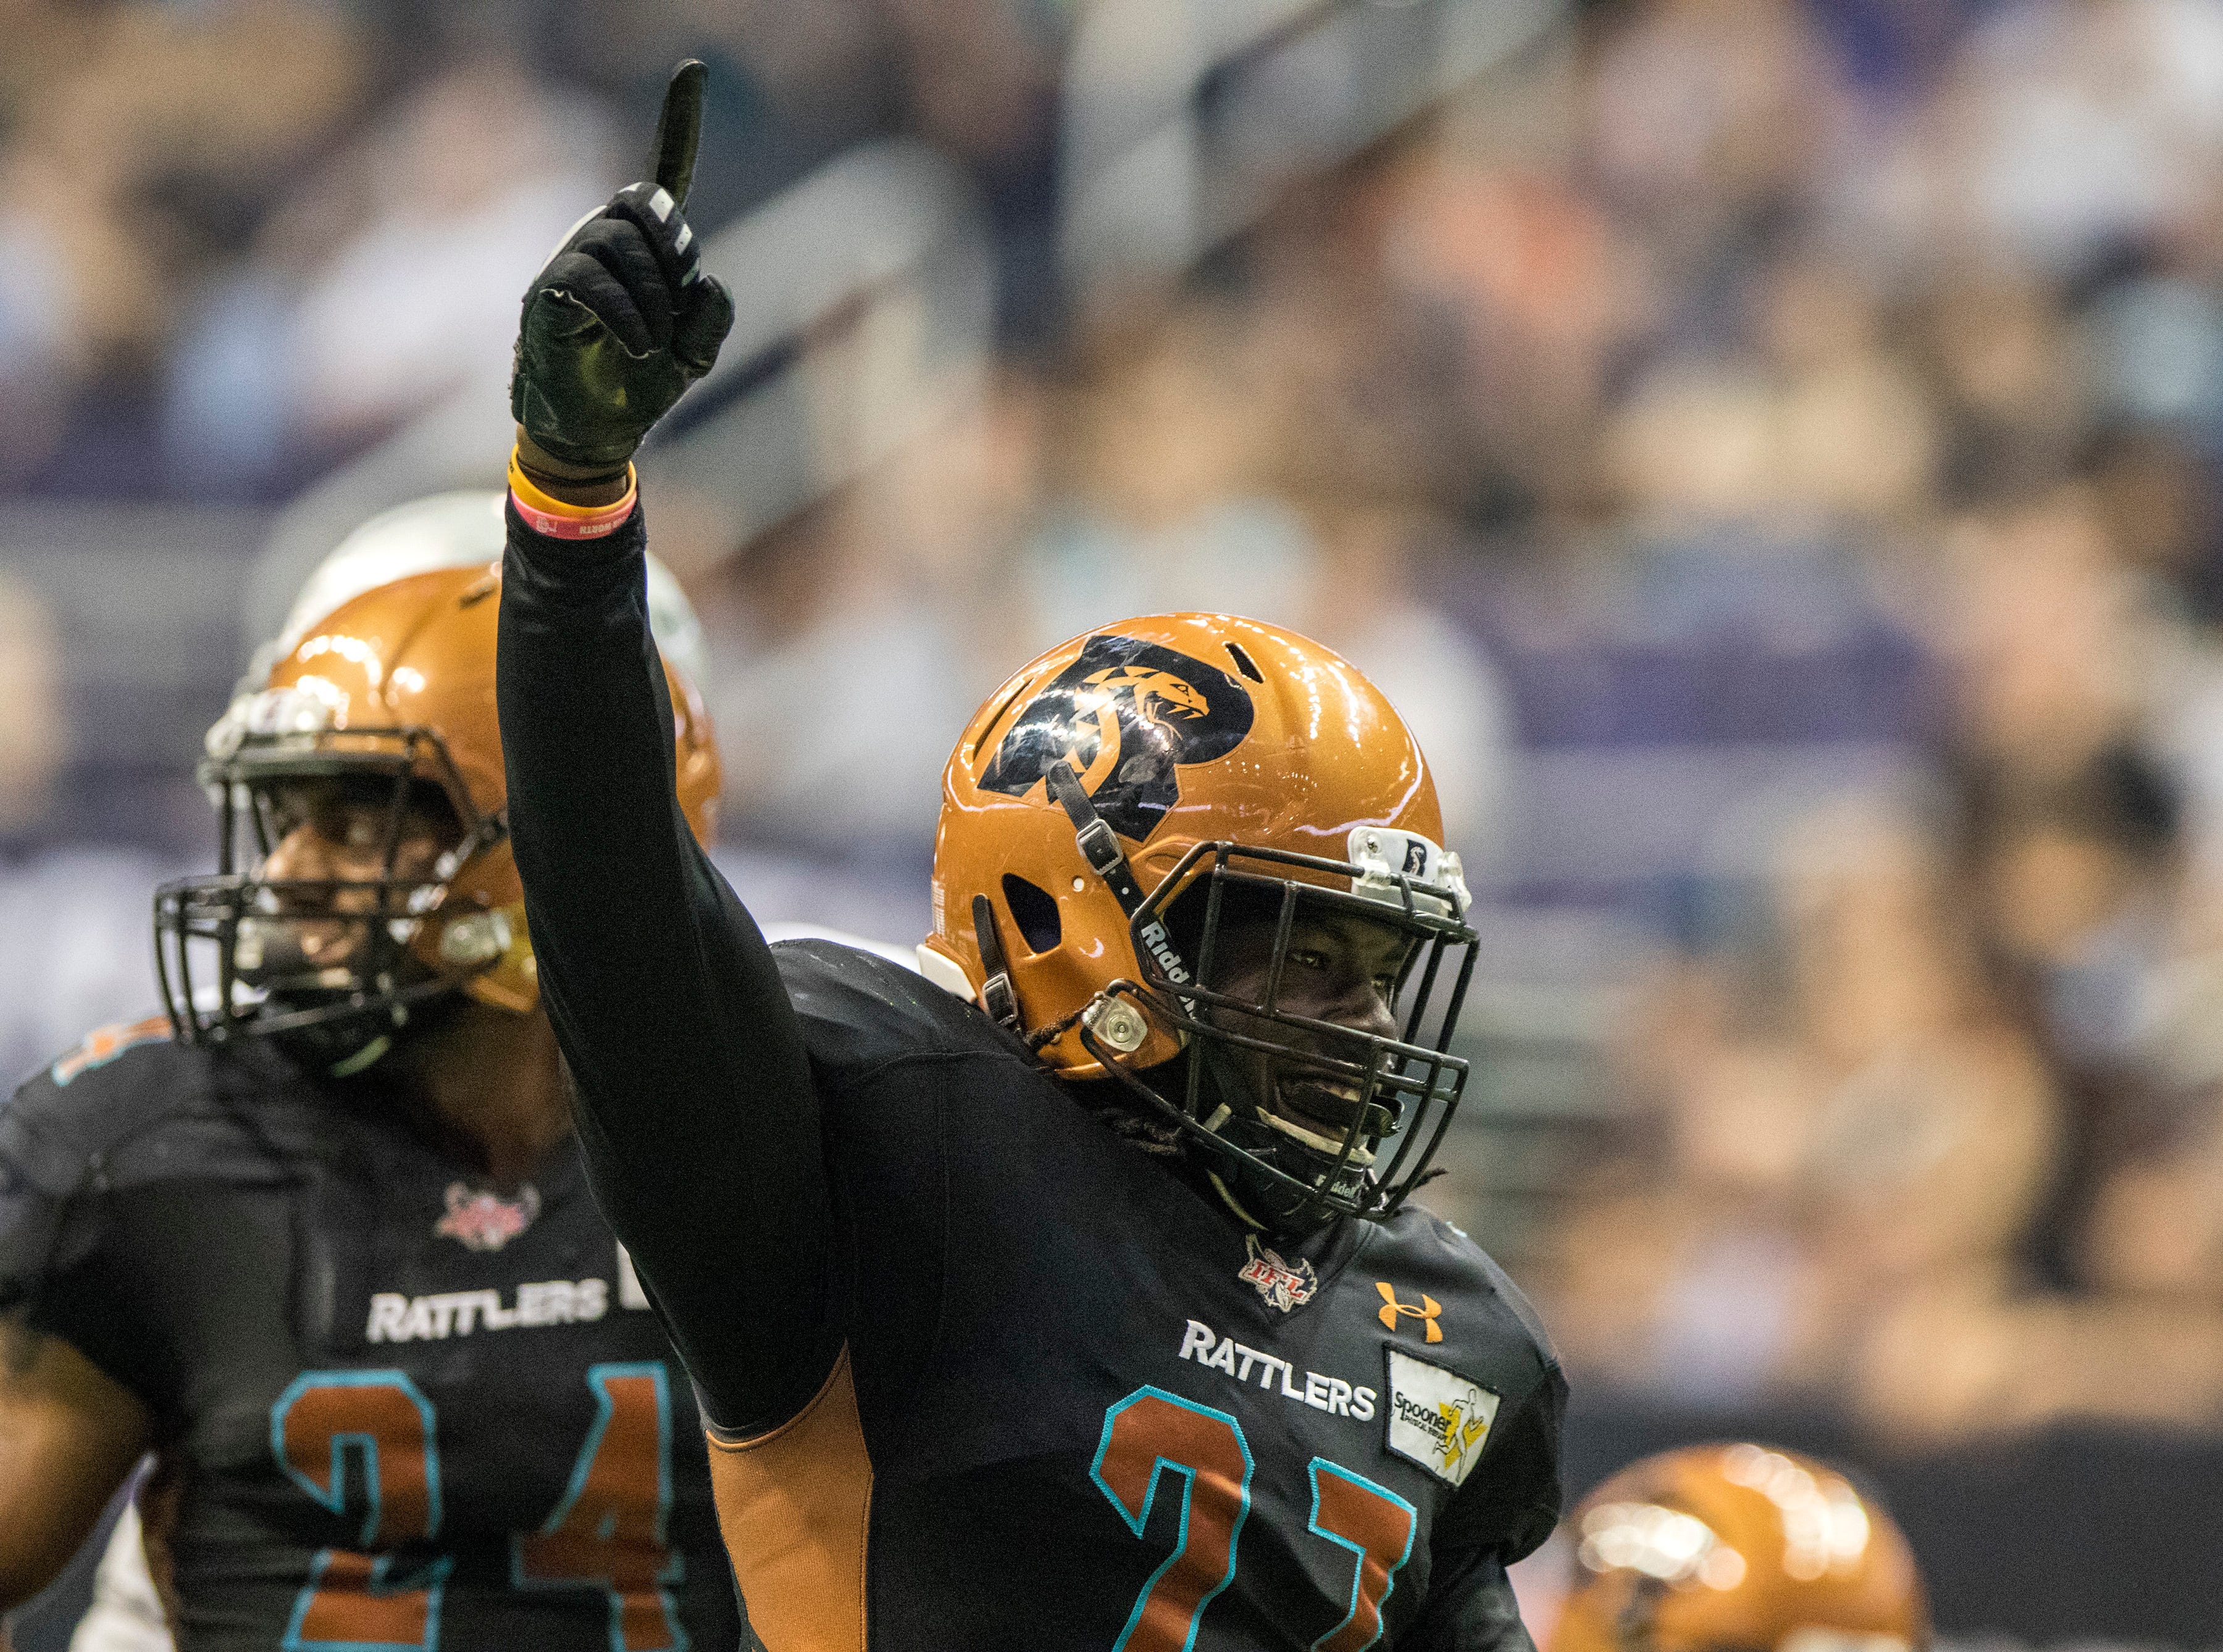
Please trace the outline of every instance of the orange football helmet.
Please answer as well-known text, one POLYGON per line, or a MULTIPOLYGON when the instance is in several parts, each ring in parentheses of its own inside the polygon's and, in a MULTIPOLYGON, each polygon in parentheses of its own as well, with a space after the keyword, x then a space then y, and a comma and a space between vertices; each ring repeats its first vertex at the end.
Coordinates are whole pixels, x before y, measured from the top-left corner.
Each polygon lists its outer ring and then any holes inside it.
POLYGON ((1739 1442, 1695 1447, 1649 1457, 1614 1476, 1589 1497, 1569 1520, 1578 1572, 1546 1652, 1920 1652, 1930 1644, 1927 1608, 1918 1569, 1905 1536, 1881 1508, 1824 1463, 1787 1452, 1739 1442))
POLYGON ((1053 648, 1003 685, 973 717, 946 767, 932 889, 934 932, 920 950, 925 971, 979 1004, 1064 1077, 1121 1079, 1191 1140, 1236 1167, 1280 1220, 1300 1223, 1330 1213, 1386 1216, 1424 1174, 1464 1085, 1467 1064, 1446 1052, 1474 957, 1459 858, 1441 848, 1441 818, 1425 759, 1397 713, 1358 670, 1326 649, 1279 627, 1229 615, 1187 613, 1124 620, 1053 648), (1352 912, 1401 931, 1411 941, 1401 996, 1401 1036, 1388 1039, 1295 1015, 1276 1004, 1282 959, 1295 916, 1327 909, 1352 912), (1215 1052, 1266 1050, 1342 1097, 1351 1119, 1339 1140, 1301 1128, 1204 1076, 1215 1052), (1214 953, 1222 920, 1277 923, 1275 958, 1263 997, 1231 996, 1215 978, 1214 953), (1152 1085, 1136 1075, 1194 1049, 1183 1084, 1152 1085), (1402 1133, 1387 1165, 1374 1151, 1392 1133, 1402 1133))
MULTIPOLYGON (((375 587, 300 630, 256 691, 242 694, 210 732, 200 774, 222 815, 218 873, 166 884, 155 897, 159 977, 179 1038, 190 1043, 245 1033, 293 1036, 339 1072, 369 1065, 419 1004, 454 993, 520 1014, 535 1009, 539 997, 520 879, 507 834, 505 774, 496 718, 495 674, 501 568, 483 562, 415 574, 375 587), (368 883, 263 877, 261 868, 276 845, 274 796, 287 784, 336 777, 390 782, 394 824, 387 835, 386 876, 368 883), (423 880, 395 876, 394 844, 403 808, 425 788, 447 801, 461 832, 423 880), (351 926, 362 937, 340 966, 312 967, 284 938, 304 924, 351 926)), ((665 663, 677 729, 677 795, 698 837, 710 832, 721 769, 708 718, 694 687, 665 663)))

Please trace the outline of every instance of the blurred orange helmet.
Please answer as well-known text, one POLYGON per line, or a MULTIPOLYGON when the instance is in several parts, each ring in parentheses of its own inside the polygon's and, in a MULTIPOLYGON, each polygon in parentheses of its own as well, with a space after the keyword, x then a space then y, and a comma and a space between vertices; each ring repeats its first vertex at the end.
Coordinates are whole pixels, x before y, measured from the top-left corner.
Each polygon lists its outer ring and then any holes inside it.
POLYGON ((920 950, 927 973, 979 1003, 1065 1078, 1119 1078, 1192 1140, 1279 1190, 1277 1217, 1389 1214, 1422 1173, 1464 1083, 1466 1064, 1445 1053, 1473 958, 1459 859, 1442 848, 1440 812, 1425 759, 1396 711, 1359 671, 1327 649, 1280 627, 1224 614, 1185 613, 1123 620, 1053 648, 1011 678, 974 715, 946 766, 932 889, 934 932, 920 950), (1214 978, 1213 947, 1222 920, 1279 922, 1276 959, 1294 916, 1335 908, 1400 928, 1411 938, 1402 1036, 1387 1040, 1287 1014, 1273 1000, 1230 997, 1214 978), (1294 1061, 1345 1096, 1351 1121, 1340 1140, 1300 1130, 1203 1083, 1213 1048, 1282 1046, 1263 1021, 1300 1034, 1309 1052, 1294 1061), (1186 1101, 1136 1077, 1201 1045, 1186 1075, 1186 1101), (1401 1128, 1393 1162, 1377 1165, 1374 1147, 1401 1128))
POLYGON ((1918 1652, 1930 1645, 1930 1625, 1919 1573, 1905 1536, 1881 1508, 1829 1467, 1813 1459, 1748 1443, 1691 1447, 1645 1459, 1613 1477, 1585 1499, 1568 1523, 1577 1550, 1577 1578, 1546 1652, 1918 1652))
MULTIPOLYGON (((241 694, 209 734, 201 776, 222 813, 218 874, 167 884, 156 895, 157 960, 172 1017, 185 1042, 240 1033, 299 1035, 339 1071, 370 1065, 418 1004, 457 992, 511 1013, 527 1014, 538 1005, 537 975, 507 828, 505 775, 496 714, 495 674, 501 568, 483 563, 414 574, 371 588, 300 629, 257 689, 241 694), (368 884, 263 878, 261 865, 275 846, 271 799, 281 787, 333 779, 390 783, 394 822, 411 796, 444 799, 461 830, 425 878, 397 877, 389 831, 386 876, 368 884), (282 940, 289 925, 355 926, 363 938, 339 967, 312 968, 282 940), (212 970, 195 964, 212 950, 212 970)), ((695 687, 666 663, 677 743, 677 795, 698 837, 709 834, 721 771, 708 721, 695 687)))

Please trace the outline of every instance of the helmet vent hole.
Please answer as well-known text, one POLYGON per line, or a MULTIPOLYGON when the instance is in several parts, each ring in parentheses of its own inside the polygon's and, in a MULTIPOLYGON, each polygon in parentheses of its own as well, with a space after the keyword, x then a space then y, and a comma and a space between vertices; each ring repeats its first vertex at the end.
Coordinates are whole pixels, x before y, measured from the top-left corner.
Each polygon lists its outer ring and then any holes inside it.
POLYGON ((1228 642, 1225 646, 1242 675, 1255 682, 1263 683, 1264 680, 1263 675, 1244 650, 1237 644, 1228 642))
POLYGON ((1040 954, 1055 949, 1061 939, 1061 920, 1055 897, 1030 882, 1010 873, 1002 876, 1002 887, 1005 902, 1030 953, 1040 954))

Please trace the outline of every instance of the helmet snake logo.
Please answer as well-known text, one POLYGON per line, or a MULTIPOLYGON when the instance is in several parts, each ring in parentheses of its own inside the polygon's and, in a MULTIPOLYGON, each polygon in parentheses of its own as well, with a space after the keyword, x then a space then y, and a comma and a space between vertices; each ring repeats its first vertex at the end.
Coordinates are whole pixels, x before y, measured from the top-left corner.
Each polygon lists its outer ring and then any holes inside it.
POLYGON ((979 783, 983 789, 1019 797, 1042 780, 1053 763, 1069 760, 1086 779, 1109 751, 1112 757, 1089 794, 1099 813, 1120 835, 1139 842, 1147 839, 1180 798, 1178 768, 1224 757, 1249 733, 1256 714, 1249 691, 1228 674, 1176 650, 1137 638, 1103 634, 1090 638, 1076 659, 1029 700, 1000 743, 979 783))
POLYGON ((1094 674, 1086 680, 1086 686, 1098 690, 1105 695, 1107 711, 1124 695, 1131 704, 1131 713, 1122 707, 1118 715, 1133 715, 1166 727, 1208 715, 1209 707, 1206 698, 1180 676, 1164 669, 1123 665, 1094 674))

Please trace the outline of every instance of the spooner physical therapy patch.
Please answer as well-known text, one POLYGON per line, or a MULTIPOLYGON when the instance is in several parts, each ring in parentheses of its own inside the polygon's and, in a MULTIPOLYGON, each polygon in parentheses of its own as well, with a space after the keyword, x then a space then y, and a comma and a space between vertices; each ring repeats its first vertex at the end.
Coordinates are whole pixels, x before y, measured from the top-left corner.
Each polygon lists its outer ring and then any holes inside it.
POLYGON ((1500 1396, 1455 1372, 1393 1349, 1387 1349, 1389 1394, 1386 1409, 1388 1448, 1455 1486, 1461 1485, 1480 1457, 1499 1406, 1500 1396))

